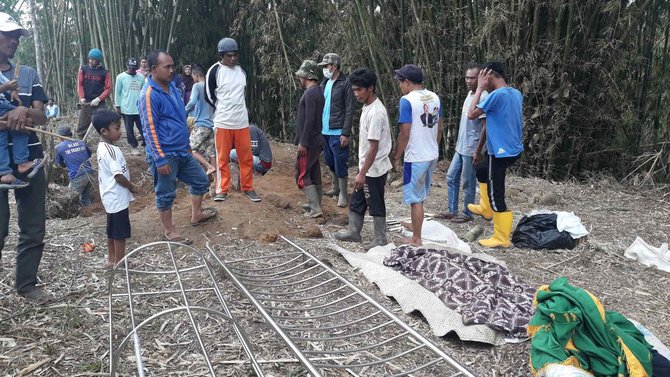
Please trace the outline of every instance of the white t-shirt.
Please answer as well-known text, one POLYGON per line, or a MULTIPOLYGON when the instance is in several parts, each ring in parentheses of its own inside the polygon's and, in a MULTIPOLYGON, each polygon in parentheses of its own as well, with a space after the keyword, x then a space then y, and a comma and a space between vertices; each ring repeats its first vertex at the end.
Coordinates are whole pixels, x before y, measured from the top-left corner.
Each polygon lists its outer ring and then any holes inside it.
POLYGON ((219 65, 216 76, 216 105, 213 117, 214 128, 233 129, 241 129, 249 127, 247 111, 245 100, 246 79, 246 75, 244 71, 239 65, 232 68, 220 63, 216 63, 219 65))
POLYGON ((436 160, 439 156, 439 147, 437 143, 438 122, 441 116, 441 106, 439 97, 434 93, 426 89, 420 89, 411 92, 401 98, 399 108, 399 119, 398 124, 411 123, 411 127, 409 139, 405 152, 404 159, 405 162, 424 162, 436 160))
POLYGON ((389 156, 392 146, 392 142, 387 111, 382 102, 377 98, 372 104, 363 106, 360 121, 360 128, 359 132, 360 136, 359 145, 359 169, 362 169, 370 146, 369 140, 379 140, 378 148, 374 162, 365 175, 371 177, 379 177, 388 172, 392 167, 389 156))
POLYGON ((118 184, 114 177, 119 174, 121 174, 130 180, 129 170, 125 159, 121 150, 115 146, 101 141, 98 146, 97 153, 99 190, 102 202, 107 213, 116 213, 128 208, 130 201, 134 200, 132 193, 126 188, 118 184))

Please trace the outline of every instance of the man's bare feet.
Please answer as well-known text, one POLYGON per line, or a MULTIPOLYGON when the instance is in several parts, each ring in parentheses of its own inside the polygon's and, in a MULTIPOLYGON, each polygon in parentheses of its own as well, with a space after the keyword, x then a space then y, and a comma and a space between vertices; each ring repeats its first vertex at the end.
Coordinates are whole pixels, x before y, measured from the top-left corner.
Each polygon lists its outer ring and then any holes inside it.
POLYGON ((9 173, 11 174, 7 174, 0 176, 0 183, 7 184, 11 184, 15 182, 16 181, 16 177, 13 174, 9 173))
POLYGON ((414 237, 406 237, 398 239, 398 243, 402 245, 402 244, 406 244, 414 246, 422 246, 422 242, 421 239, 416 240, 414 237))
POLYGON ((206 175, 208 175, 208 176, 216 172, 216 168, 212 165, 210 163, 207 167, 206 165, 206 175))
POLYGON ((28 161, 24 163, 22 163, 17 165, 17 171, 20 173, 25 173, 31 169, 32 169, 34 164, 33 161, 28 161))

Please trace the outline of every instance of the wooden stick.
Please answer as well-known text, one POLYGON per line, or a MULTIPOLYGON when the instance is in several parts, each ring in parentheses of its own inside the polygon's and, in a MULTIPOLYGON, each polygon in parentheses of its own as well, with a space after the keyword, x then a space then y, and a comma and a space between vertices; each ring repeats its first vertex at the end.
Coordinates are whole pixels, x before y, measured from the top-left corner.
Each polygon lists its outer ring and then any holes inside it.
MULTIPOLYGON (((65 136, 60 135, 44 130, 32 127, 26 126, 24 128, 30 131, 31 131, 52 136, 65 140, 72 141, 77 141, 77 139, 72 138, 65 136)), ((5 126, 7 122, 3 120, 0 120, 0 124, 5 124, 5 126)))

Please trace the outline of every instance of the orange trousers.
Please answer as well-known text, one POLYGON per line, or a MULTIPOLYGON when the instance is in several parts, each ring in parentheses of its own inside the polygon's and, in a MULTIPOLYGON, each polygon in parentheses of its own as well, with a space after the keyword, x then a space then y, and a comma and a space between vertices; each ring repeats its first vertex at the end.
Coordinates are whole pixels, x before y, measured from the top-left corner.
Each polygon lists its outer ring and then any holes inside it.
POLYGON ((249 191, 254 190, 253 185, 253 156, 251 147, 250 130, 248 127, 243 129, 229 129, 215 128, 215 141, 217 164, 217 180, 216 193, 227 193, 230 186, 230 179, 229 158, 231 149, 236 149, 237 154, 239 161, 240 183, 242 191, 249 191))

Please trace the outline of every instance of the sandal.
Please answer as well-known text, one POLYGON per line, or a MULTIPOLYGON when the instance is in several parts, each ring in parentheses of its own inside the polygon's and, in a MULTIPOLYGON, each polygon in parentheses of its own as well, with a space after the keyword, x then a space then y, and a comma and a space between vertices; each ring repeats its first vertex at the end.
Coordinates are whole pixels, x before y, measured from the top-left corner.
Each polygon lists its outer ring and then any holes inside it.
POLYGON ((34 160, 33 161, 33 165, 30 171, 26 176, 26 178, 31 179, 37 175, 41 168, 43 168, 46 162, 46 158, 38 158, 34 160))
POLYGON ((24 181, 18 178, 17 178, 11 183, 0 183, 0 190, 4 190, 19 189, 29 186, 29 182, 24 181))
POLYGON ((178 236, 174 238, 170 239, 167 236, 163 235, 163 240, 168 242, 181 244, 184 245, 188 246, 193 244, 193 241, 189 239, 182 236, 178 236))
POLYGON ((210 219, 215 218, 218 212, 217 208, 209 207, 207 208, 203 208, 202 211, 204 217, 199 220, 199 221, 195 223, 191 222, 191 226, 198 226, 210 220, 210 219))

